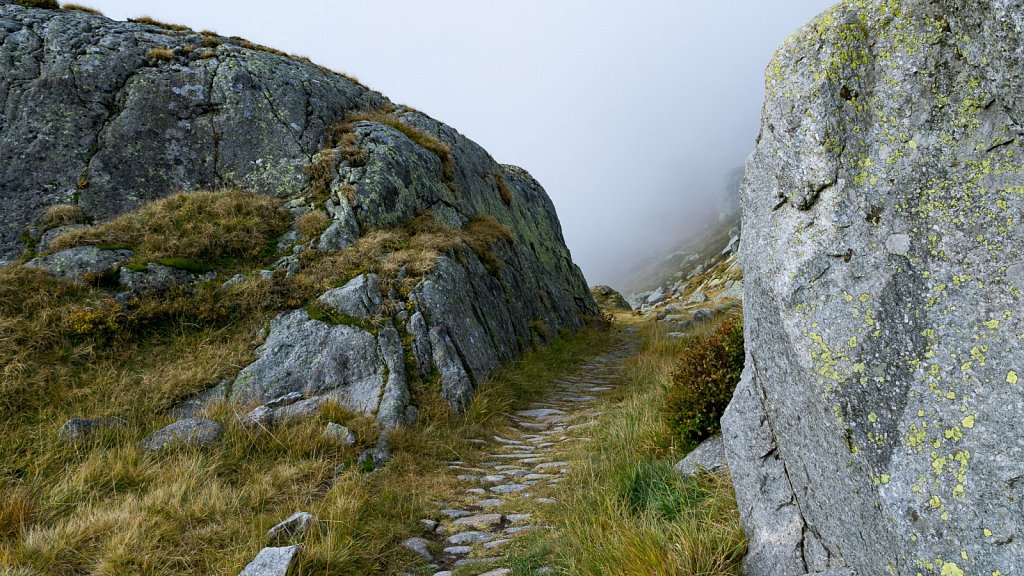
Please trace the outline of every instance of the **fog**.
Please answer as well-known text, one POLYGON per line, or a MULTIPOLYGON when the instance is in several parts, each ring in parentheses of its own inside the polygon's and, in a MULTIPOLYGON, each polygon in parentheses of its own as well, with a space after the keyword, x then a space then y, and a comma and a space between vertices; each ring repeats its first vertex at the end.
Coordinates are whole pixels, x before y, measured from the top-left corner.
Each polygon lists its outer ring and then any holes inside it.
POLYGON ((320 64, 355 76, 394 101, 415 107, 450 125, 485 147, 498 161, 525 167, 543 184, 556 205, 568 245, 591 284, 626 285, 622 273, 640 260, 657 257, 688 229, 711 217, 728 171, 742 164, 756 137, 763 94, 763 71, 774 50, 790 33, 832 4, 834 0, 630 0, 520 0, 503 2, 472 0, 219 1, 215 0, 83 0, 114 19, 143 16, 240 37, 309 57, 320 64))

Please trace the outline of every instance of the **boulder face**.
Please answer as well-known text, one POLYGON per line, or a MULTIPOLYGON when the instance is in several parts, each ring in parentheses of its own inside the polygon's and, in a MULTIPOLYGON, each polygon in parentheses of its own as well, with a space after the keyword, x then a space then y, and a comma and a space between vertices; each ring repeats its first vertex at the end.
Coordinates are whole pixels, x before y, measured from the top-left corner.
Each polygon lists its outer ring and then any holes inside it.
MULTIPOLYGON (((328 223, 323 234, 303 240, 296 227, 277 242, 281 257, 272 274, 292 276, 302 267, 301 254, 345 250, 365 234, 400 226, 427 215, 455 235, 482 222, 492 232, 485 255, 467 239, 459 248, 440 250, 430 271, 415 277, 403 267, 387 283, 370 274, 348 279, 309 303, 332 310, 327 319, 301 308, 280 313, 256 359, 221 395, 252 406, 297 392, 308 400, 330 398, 353 410, 376 415, 386 428, 415 418, 410 378, 431 379, 456 408, 464 407, 476 385, 500 365, 561 330, 577 330, 598 312, 582 275, 566 248, 554 207, 541 186, 525 170, 497 163, 486 151, 451 128, 415 110, 398 106, 350 78, 241 39, 117 21, 83 11, 30 9, 0 1, 0 261, 16 259, 46 234, 42 211, 55 204, 78 205, 87 220, 100 222, 179 191, 236 188, 279 197, 296 218, 317 210, 328 223), (396 290, 396 280, 415 283, 411 290, 396 290)), ((90 266, 117 271, 116 253, 85 246, 53 255, 40 254, 34 265, 72 276, 94 271, 70 256, 88 251, 90 266), (98 254, 112 261, 91 264, 98 254)))
POLYGON ((844 570, 864 576, 882 574, 916 575, 1013 574, 1024 572, 1024 380, 1024 317, 1020 314, 1024 281, 1024 146, 1024 39, 1024 3, 1019 0, 858 0, 842 2, 788 39, 768 67, 762 129, 742 188, 745 333, 748 355, 744 376, 723 422, 728 458, 750 544, 746 573, 788 575, 844 570))

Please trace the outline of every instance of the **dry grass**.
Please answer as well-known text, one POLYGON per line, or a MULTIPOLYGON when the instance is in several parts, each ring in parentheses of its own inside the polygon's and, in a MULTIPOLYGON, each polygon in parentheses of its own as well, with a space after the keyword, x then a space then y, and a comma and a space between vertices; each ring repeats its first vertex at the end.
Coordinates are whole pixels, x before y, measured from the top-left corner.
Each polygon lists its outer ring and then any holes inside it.
POLYGON ((320 210, 312 210, 298 217, 295 222, 295 227, 304 242, 309 242, 319 237, 331 224, 331 219, 326 213, 320 210))
POLYGON ((76 205, 60 204, 47 207, 44 211, 41 220, 41 224, 49 227, 80 223, 84 221, 85 216, 82 208, 76 205))
POLYGON ((328 148, 321 151, 313 156, 312 160, 306 167, 306 172, 310 179, 309 190, 315 197, 324 197, 330 192, 330 188, 335 176, 338 162, 333 149, 328 148))
POLYGON ((86 12, 91 14, 102 15, 102 12, 94 8, 77 4, 67 3, 60 6, 65 10, 70 10, 86 12))
POLYGON ((493 176, 501 198, 506 206, 511 206, 513 201, 513 194, 504 177, 500 172, 495 172, 493 176))
POLYGON ((30 8, 56 9, 60 9, 59 3, 55 0, 15 0, 15 4, 30 8))
POLYGON ((170 61, 176 57, 174 50, 167 48, 155 48, 148 51, 147 58, 158 61, 170 61))
POLYGON ((143 17, 132 18, 128 20, 130 22, 154 26, 172 31, 191 31, 190 27, 182 25, 168 23, 157 20, 147 16, 141 16, 143 17))
POLYGON ((692 575, 711 576, 740 575, 740 564, 746 545, 729 479, 708 474, 691 480, 681 479, 671 468, 681 456, 674 447, 672 435, 661 415, 660 408, 676 357, 686 345, 666 337, 663 330, 650 326, 644 329, 645 349, 629 364, 623 385, 598 409, 605 414, 593 425, 592 441, 581 446, 568 456, 575 466, 559 492, 562 504, 537 510, 535 522, 552 526, 551 531, 538 533, 518 544, 510 559, 516 576, 539 574, 542 566, 554 566, 557 573, 580 575, 692 575))
POLYGON ((235 259, 247 260, 257 258, 279 234, 287 228, 289 217, 278 201, 270 197, 233 190, 182 193, 149 203, 137 210, 102 224, 66 233, 56 238, 49 249, 54 252, 80 245, 121 246, 133 249, 138 257, 148 261, 183 259, 214 265, 235 259))

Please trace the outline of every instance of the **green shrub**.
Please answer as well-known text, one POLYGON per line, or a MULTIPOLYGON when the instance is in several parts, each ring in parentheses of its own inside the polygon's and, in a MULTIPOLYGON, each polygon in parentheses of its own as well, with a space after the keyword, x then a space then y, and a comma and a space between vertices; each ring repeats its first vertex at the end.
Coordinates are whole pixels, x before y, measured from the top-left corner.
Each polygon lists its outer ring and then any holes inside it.
POLYGON ((32 8, 57 9, 61 8, 56 0, 15 0, 15 3, 25 7, 32 8))
POLYGON ((673 371, 665 401, 664 414, 673 433, 687 444, 693 446, 718 432, 720 428, 720 419, 730 400, 743 368, 744 354, 742 318, 733 317, 725 320, 710 333, 693 335, 673 371))

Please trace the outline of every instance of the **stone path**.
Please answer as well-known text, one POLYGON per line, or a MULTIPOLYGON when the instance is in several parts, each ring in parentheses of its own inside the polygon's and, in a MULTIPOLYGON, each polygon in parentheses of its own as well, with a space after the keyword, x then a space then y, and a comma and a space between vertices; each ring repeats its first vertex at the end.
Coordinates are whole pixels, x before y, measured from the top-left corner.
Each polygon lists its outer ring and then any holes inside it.
POLYGON ((483 576, 507 576, 512 570, 500 566, 504 560, 503 551, 512 540, 536 528, 530 510, 558 502, 559 486, 569 471, 571 463, 566 460, 567 451, 577 443, 590 441, 586 431, 602 413, 595 411, 595 400, 615 387, 624 360, 637 352, 640 343, 634 332, 628 332, 629 338, 581 368, 576 374, 554 382, 549 396, 532 404, 527 409, 509 414, 512 425, 491 438, 470 440, 482 446, 484 455, 479 463, 449 461, 449 468, 465 486, 465 495, 457 501, 441 503, 438 517, 420 520, 431 534, 429 538, 412 538, 404 544, 430 561, 437 572, 433 576, 451 576, 453 568, 466 566, 466 572, 483 576), (443 547, 440 554, 432 555, 429 548, 433 541, 443 547))

